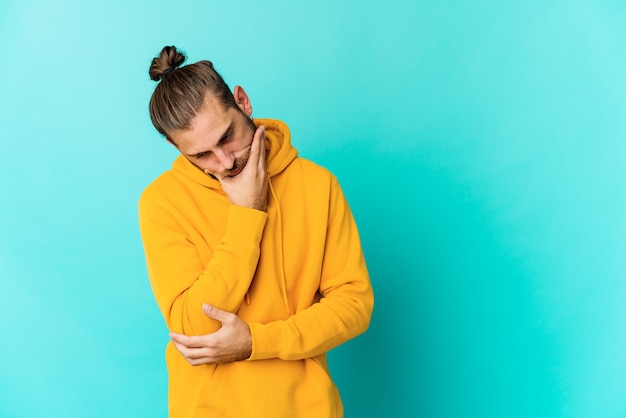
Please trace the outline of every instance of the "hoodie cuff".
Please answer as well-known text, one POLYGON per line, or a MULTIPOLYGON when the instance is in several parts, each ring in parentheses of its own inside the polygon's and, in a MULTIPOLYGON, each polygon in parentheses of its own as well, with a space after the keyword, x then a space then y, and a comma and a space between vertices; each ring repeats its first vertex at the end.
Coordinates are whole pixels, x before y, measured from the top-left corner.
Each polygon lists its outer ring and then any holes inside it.
POLYGON ((262 323, 248 323, 252 338, 252 352, 250 356, 247 360, 262 360, 276 358, 280 356, 281 340, 282 340, 280 331, 277 327, 277 323, 260 324, 262 323))
POLYGON ((235 205, 230 205, 225 232, 222 241, 225 244, 230 244, 235 245, 249 238, 256 244, 260 243, 268 216, 267 212, 235 205))

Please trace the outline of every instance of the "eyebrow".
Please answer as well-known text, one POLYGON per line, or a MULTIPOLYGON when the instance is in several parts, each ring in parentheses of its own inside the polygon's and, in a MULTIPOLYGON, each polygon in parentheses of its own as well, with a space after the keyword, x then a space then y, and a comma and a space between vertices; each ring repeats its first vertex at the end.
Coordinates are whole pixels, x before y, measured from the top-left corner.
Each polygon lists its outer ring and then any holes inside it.
MULTIPOLYGON (((216 145, 218 147, 222 146, 224 143, 232 134, 234 126, 233 125, 233 121, 231 121, 229 125, 221 136, 216 145)), ((201 155, 211 151, 203 151, 190 155, 193 157, 197 158, 201 155)))

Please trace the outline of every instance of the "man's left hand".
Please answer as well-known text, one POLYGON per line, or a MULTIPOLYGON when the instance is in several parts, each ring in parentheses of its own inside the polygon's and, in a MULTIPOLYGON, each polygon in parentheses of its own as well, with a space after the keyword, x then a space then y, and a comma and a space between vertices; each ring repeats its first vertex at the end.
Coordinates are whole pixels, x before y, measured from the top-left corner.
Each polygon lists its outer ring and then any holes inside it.
POLYGON ((252 353, 252 340, 249 326, 235 314, 223 311, 209 304, 204 304, 202 308, 204 313, 209 317, 222 323, 222 327, 217 331, 209 334, 198 336, 189 336, 171 332, 170 336, 174 345, 190 364, 194 366, 204 364, 225 363, 247 359, 252 353))

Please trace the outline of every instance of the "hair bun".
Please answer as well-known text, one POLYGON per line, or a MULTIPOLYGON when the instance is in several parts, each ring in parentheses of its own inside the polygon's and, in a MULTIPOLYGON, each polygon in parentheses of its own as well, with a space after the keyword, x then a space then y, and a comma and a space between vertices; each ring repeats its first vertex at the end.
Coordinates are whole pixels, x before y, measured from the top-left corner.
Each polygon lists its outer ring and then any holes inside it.
POLYGON ((186 60, 186 56, 174 46, 165 46, 161 51, 159 55, 153 59, 149 69, 149 75, 152 80, 159 81, 168 73, 176 69, 186 60))

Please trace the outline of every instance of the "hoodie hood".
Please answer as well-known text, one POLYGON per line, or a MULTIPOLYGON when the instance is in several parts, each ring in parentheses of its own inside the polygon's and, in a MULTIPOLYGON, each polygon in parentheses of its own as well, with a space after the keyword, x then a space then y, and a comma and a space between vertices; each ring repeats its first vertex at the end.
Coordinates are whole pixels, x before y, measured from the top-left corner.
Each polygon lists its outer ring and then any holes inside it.
MULTIPOLYGON (((265 144, 267 155, 266 167, 270 178, 279 174, 297 157, 297 151, 291 144, 289 127, 281 121, 270 119, 255 119, 254 124, 258 127, 262 125, 266 127, 265 144)), ((215 189, 222 189, 219 181, 203 172, 189 161, 185 156, 181 154, 175 160, 172 166, 173 170, 182 174, 203 186, 215 189)))

